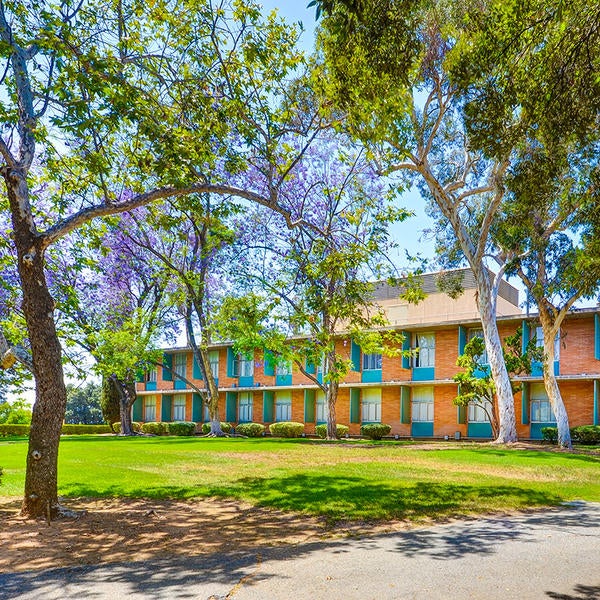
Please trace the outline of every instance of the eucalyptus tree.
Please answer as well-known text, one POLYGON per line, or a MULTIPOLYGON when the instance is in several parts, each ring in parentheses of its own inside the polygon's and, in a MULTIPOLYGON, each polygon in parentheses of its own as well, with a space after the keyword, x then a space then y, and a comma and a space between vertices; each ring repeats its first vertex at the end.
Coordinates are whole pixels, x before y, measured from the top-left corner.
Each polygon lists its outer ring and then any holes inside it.
POLYGON ((490 229, 502 205, 504 194, 503 180, 510 163, 510 148, 497 158, 490 159, 473 147, 463 120, 463 100, 448 75, 447 60, 455 40, 461 33, 458 21, 454 19, 449 6, 442 3, 399 2, 368 0, 361 2, 334 1, 320 2, 325 14, 319 39, 325 58, 325 73, 321 79, 325 93, 347 114, 353 133, 364 141, 379 164, 380 172, 418 185, 437 223, 438 253, 442 263, 451 266, 466 262, 473 271, 477 288, 477 300, 491 372, 495 384, 500 423, 497 441, 507 443, 517 440, 514 400, 496 322, 496 305, 499 286, 506 267, 502 254, 490 242, 490 229), (498 269, 495 275, 491 270, 492 264, 498 269))
MULTIPOLYGON (((229 172, 243 169, 248 149, 255 139, 259 123, 280 122, 286 111, 272 110, 270 102, 281 82, 295 72, 303 58, 293 49, 298 32, 272 17, 263 22, 259 7, 249 1, 211 3, 207 0, 161 0, 150 4, 136 0, 114 3, 97 0, 50 2, 11 0, 0 4, 0 59, 2 67, 0 114, 4 127, 0 141, 0 169, 6 192, 0 200, 1 211, 11 219, 9 245, 16 262, 36 390, 27 462, 23 515, 54 517, 60 510, 57 495, 57 462, 59 438, 66 402, 61 349, 54 321, 55 304, 45 275, 45 253, 52 244, 93 218, 124 212, 161 198, 206 192, 239 195, 289 215, 279 204, 277 189, 279 173, 275 169, 266 189, 231 186, 223 172, 209 182, 204 173, 213 172, 219 159, 227 164, 229 172), (239 134, 238 144, 229 143, 232 128, 239 134)), ((272 151, 278 140, 271 138, 266 150, 272 151)))
POLYGON ((353 367, 348 347, 344 353, 340 343, 343 336, 349 336, 368 353, 401 354, 399 335, 385 329, 386 317, 373 302, 373 280, 395 275, 395 269, 387 255, 394 245, 390 238, 388 224, 406 219, 410 213, 394 206, 396 190, 377 176, 364 151, 342 134, 325 132, 319 135, 296 163, 288 181, 281 191, 308 226, 288 231, 279 215, 255 208, 251 219, 245 214, 234 227, 238 235, 235 246, 238 253, 231 262, 238 289, 248 291, 246 295, 231 296, 223 305, 220 322, 222 335, 232 338, 240 354, 251 354, 258 347, 276 363, 291 363, 323 393, 327 410, 327 438, 336 439, 336 405, 340 383, 353 367))

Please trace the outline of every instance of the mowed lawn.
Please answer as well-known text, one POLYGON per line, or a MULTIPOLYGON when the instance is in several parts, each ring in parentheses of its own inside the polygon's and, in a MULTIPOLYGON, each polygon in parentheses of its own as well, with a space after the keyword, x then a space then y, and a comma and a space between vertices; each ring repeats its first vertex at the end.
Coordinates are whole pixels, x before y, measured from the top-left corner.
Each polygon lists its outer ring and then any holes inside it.
MULTIPOLYGON (((381 520, 402 519, 417 520, 550 505, 578 499, 600 502, 600 456, 505 448, 486 445, 459 445, 449 448, 431 444, 425 449, 401 443, 368 444, 355 442, 321 443, 311 440, 229 439, 145 437, 129 438, 90 436, 70 436, 61 440, 59 466, 59 494, 68 497, 135 497, 176 499, 213 496, 240 499, 258 505, 325 517, 330 523, 347 520, 381 520)), ((27 440, 0 440, 0 465, 4 470, 0 496, 20 497, 23 489, 27 440)))

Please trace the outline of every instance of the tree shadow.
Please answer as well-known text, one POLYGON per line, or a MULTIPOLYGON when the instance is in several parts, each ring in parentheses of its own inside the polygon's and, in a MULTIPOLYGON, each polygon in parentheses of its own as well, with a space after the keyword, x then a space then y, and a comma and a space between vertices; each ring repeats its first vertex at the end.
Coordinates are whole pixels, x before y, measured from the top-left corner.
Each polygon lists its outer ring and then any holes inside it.
POLYGON ((547 590, 546 595, 554 600, 600 600, 600 585, 592 586, 583 585, 579 584, 574 587, 572 594, 566 594, 548 591, 547 590))

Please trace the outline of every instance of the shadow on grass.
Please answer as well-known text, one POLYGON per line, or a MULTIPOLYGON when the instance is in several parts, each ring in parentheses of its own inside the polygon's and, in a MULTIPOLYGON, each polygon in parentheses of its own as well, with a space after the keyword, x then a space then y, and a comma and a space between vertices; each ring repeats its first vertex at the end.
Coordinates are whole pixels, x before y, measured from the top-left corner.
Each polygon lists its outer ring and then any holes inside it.
POLYGON ((170 498, 177 499, 210 496, 246 500, 256 505, 324 517, 330 525, 347 520, 422 520, 428 517, 435 518, 507 508, 511 509, 555 505, 561 502, 562 498, 555 494, 525 487, 511 486, 467 485, 429 482, 401 483, 376 482, 358 477, 311 474, 299 474, 274 478, 243 478, 226 485, 214 486, 203 485, 184 487, 161 486, 132 489, 128 486, 121 488, 117 485, 103 486, 100 481, 96 486, 73 484, 61 487, 61 494, 75 497, 86 496, 95 497, 118 496, 160 499, 170 498))

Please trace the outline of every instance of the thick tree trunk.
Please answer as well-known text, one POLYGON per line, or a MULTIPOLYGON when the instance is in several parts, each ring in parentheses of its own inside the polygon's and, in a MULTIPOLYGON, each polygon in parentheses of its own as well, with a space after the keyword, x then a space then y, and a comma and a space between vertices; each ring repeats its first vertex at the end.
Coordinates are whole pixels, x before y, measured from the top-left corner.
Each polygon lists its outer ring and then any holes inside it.
POLYGON ((328 409, 327 420, 327 440, 333 440, 337 439, 337 426, 336 405, 339 388, 339 384, 336 380, 329 383, 327 388, 326 399, 328 409))
POLYGON ((542 307, 540 310, 540 320, 543 332, 544 340, 544 349, 543 374, 545 390, 551 405, 557 423, 558 437, 558 446, 564 448, 572 449, 568 416, 554 372, 555 351, 554 346, 555 338, 559 328, 552 321, 552 319, 542 307))
POLYGON ((208 350, 204 348, 199 348, 196 357, 204 376, 207 394, 206 395, 211 427, 209 435, 216 437, 224 437, 226 436, 221 427, 218 402, 219 400, 219 392, 210 365, 208 350))
POLYGON ((119 399, 119 414, 121 426, 120 431, 121 435, 126 436, 130 436, 135 435, 132 424, 131 411, 133 405, 136 399, 135 387, 135 383, 121 381, 115 374, 109 377, 113 387, 119 399))
POLYGON ((49 292, 44 271, 44 254, 40 238, 35 229, 30 211, 26 178, 22 171, 5 167, 2 173, 5 179, 11 211, 15 245, 17 250, 18 268, 22 286, 23 300, 22 306, 30 342, 35 382, 35 401, 33 407, 28 450, 24 497, 21 511, 24 516, 32 518, 42 516, 53 519, 59 512, 57 489, 57 464, 60 435, 66 407, 66 394, 61 359, 61 348, 54 324, 54 302, 49 292))
POLYGON ((502 345, 497 326, 496 317, 496 299, 493 295, 487 270, 481 266, 477 270, 473 269, 477 285, 478 296, 477 301, 491 373, 496 389, 498 412, 498 434, 495 442, 502 443, 511 443, 517 441, 516 420, 512 387, 504 359, 502 345))

